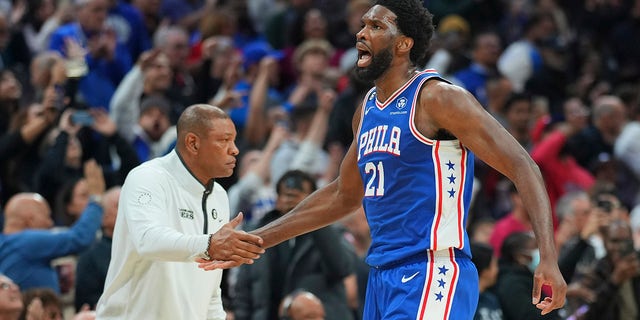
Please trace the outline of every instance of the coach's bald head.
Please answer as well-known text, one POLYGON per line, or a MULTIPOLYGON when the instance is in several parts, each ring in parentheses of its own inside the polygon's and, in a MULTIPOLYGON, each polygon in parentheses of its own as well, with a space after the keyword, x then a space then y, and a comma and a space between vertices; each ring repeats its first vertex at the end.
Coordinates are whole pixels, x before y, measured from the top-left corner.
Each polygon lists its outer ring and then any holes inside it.
POLYGON ((231 175, 236 162, 235 157, 239 152, 235 144, 236 132, 235 127, 228 114, 218 107, 205 104, 196 104, 185 109, 178 121, 176 150, 188 168, 201 183, 206 184, 211 178, 226 177, 231 175))

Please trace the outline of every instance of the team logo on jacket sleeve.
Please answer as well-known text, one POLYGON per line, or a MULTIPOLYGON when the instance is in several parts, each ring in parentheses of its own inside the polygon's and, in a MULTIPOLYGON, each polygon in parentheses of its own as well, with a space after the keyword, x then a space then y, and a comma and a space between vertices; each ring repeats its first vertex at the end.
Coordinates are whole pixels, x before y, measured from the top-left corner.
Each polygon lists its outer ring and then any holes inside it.
POLYGON ((137 202, 140 204, 145 205, 150 203, 152 199, 151 194, 147 192, 143 192, 139 194, 137 198, 137 202))

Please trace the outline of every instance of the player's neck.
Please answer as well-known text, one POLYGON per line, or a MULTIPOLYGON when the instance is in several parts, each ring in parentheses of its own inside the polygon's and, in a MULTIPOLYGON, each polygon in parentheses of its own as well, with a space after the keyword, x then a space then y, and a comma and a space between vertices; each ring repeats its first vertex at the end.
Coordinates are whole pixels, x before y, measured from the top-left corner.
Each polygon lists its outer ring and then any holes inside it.
POLYGON ((404 85, 408 81, 416 74, 416 69, 412 67, 400 66, 391 66, 383 75, 374 82, 376 87, 376 94, 378 98, 378 101, 384 101, 393 94, 396 90, 404 85))

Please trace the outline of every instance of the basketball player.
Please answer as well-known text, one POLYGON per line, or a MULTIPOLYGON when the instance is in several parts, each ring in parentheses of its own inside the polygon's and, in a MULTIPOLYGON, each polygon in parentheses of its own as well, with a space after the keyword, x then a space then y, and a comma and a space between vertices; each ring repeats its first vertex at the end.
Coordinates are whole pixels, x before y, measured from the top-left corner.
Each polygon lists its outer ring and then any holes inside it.
MULTIPOLYGON (((357 73, 361 78, 374 81, 375 85, 368 93, 353 120, 354 140, 343 160, 339 177, 328 185, 312 194, 285 216, 253 232, 264 240, 264 246, 269 247, 300 234, 323 227, 353 212, 362 204, 369 222, 372 241, 366 261, 371 266, 363 319, 472 319, 476 308, 479 290, 477 272, 470 258, 469 241, 465 229, 471 194, 474 154, 512 180, 515 184, 529 213, 540 251, 541 261, 535 273, 532 296, 533 304, 545 314, 562 306, 565 299, 566 285, 559 271, 553 239, 550 205, 539 170, 527 153, 468 92, 445 81, 434 70, 418 71, 416 67, 424 65, 427 49, 433 32, 432 15, 416 0, 379 0, 362 18, 363 28, 357 35, 357 73), (553 296, 541 299, 541 286, 551 285, 553 296)), ((200 264, 205 269, 232 267, 234 262, 219 261, 200 264)))

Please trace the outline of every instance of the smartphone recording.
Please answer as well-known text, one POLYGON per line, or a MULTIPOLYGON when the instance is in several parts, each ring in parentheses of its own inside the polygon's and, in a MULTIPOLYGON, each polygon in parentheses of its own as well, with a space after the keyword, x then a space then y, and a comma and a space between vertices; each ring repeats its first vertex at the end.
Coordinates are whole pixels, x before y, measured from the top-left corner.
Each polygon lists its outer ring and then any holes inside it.
POLYGON ((613 208, 613 203, 609 200, 601 199, 597 201, 597 207, 601 208, 604 212, 609 213, 611 212, 613 208))
POLYGON ((75 111, 71 116, 71 122, 76 125, 86 126, 90 126, 94 124, 95 119, 93 117, 88 111, 82 110, 80 111, 75 111))

